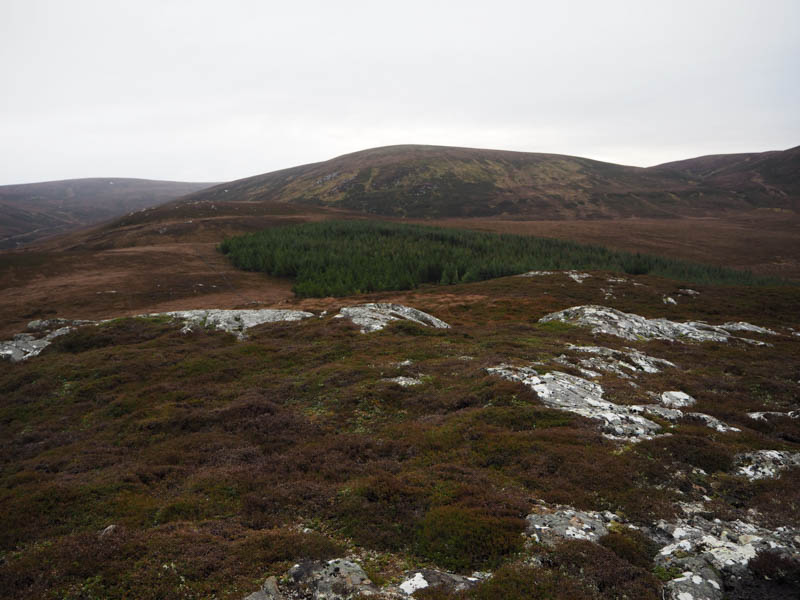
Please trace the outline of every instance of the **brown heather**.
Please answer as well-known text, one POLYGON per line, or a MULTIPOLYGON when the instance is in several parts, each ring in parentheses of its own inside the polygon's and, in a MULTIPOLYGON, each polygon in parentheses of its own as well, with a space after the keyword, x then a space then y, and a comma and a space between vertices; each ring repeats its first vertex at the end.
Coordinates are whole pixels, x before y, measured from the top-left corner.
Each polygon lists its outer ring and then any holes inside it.
MULTIPOLYGON (((790 418, 762 424, 746 417, 746 411, 796 409, 800 337, 765 338, 773 347, 707 343, 627 342, 568 326, 536 323, 546 312, 601 300, 605 274, 597 273, 580 285, 560 276, 504 279, 361 298, 402 302, 443 318, 453 329, 436 331, 402 324, 365 336, 345 320, 327 318, 259 326, 241 343, 228 334, 203 331, 183 335, 177 326, 158 319, 120 320, 70 333, 37 358, 0 369, 0 598, 244 598, 270 574, 280 575, 296 560, 358 554, 375 580, 391 581, 410 565, 430 565, 458 570, 493 569, 496 576, 468 595, 476 600, 642 598, 660 598, 659 581, 653 574, 652 549, 634 530, 613 531, 598 544, 575 541, 550 549, 535 547, 541 566, 528 566, 521 560, 523 519, 536 500, 618 511, 636 524, 673 516, 675 502, 711 497, 710 515, 731 520, 756 508, 765 524, 800 526, 800 472, 791 470, 778 479, 749 482, 732 474, 732 456, 748 449, 800 449, 800 423, 790 418), (527 388, 488 375, 484 369, 504 361, 522 365, 557 357, 568 343, 635 347, 680 366, 639 378, 640 390, 612 377, 603 381, 609 398, 622 403, 642 403, 646 391, 683 390, 698 398, 698 409, 743 429, 741 434, 720 434, 688 420, 673 426, 670 436, 626 447, 603 438, 590 420, 545 408, 527 388), (385 380, 400 375, 423 377, 421 385, 405 388, 385 380), (100 539, 99 533, 111 523, 118 528, 100 539)), ((682 285, 656 278, 635 277, 646 286, 619 285, 610 306, 644 315, 713 321, 746 320, 766 327, 797 327, 798 288, 698 288, 701 294, 667 307, 660 299, 682 285)), ((434 599, 467 597, 429 589, 416 597, 434 599)), ((767 559, 755 566, 771 578, 767 559)))

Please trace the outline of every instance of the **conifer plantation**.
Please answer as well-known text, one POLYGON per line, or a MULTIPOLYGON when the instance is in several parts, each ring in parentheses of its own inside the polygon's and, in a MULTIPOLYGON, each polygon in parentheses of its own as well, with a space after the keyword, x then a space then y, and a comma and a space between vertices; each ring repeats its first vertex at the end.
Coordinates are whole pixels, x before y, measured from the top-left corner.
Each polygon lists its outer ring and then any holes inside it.
POLYGON ((631 274, 649 274, 693 283, 745 285, 777 283, 773 280, 756 277, 748 272, 635 253, 630 253, 554 239, 372 221, 326 221, 271 229, 226 239, 219 249, 230 258, 236 267, 251 271, 260 271, 273 276, 294 278, 294 294, 303 297, 342 296, 379 291, 412 289, 422 284, 447 284, 464 283, 523 273, 532 270, 605 270, 631 274))

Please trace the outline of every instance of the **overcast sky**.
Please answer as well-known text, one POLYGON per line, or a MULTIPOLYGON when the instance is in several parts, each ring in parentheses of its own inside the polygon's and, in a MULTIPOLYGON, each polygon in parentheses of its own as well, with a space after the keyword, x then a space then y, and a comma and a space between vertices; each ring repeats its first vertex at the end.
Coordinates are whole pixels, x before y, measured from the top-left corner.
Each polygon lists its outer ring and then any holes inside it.
POLYGON ((120 176, 197 181, 225 181, 377 146, 407 143, 451 145, 570 154, 641 166, 705 154, 783 149, 800 144, 800 0, 584 1, 379 1, 0 0, 0 184, 94 176, 120 176))

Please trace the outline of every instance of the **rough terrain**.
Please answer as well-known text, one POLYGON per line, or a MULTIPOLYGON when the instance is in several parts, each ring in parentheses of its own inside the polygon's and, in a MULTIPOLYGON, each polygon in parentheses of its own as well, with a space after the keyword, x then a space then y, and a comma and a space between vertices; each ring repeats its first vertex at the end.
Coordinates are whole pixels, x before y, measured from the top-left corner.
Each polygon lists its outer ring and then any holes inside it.
POLYGON ((72 313, 98 323, 36 319, 3 336, 28 345, 66 328, 24 361, 3 363, 1 375, 3 562, 0 566, 0 596, 42 598, 208 598, 266 600, 354 598, 360 592, 379 598, 662 598, 794 598, 798 591, 800 419, 794 419, 800 382, 797 288, 718 288, 597 272, 581 278, 555 272, 345 299, 291 300, 268 307, 138 310, 138 318, 72 313))

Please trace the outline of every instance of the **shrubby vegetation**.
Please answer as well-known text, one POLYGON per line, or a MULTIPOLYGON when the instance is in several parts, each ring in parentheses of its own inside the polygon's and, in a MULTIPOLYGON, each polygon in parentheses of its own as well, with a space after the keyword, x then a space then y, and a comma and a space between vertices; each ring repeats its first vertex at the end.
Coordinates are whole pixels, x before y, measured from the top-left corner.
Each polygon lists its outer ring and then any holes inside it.
POLYGON ((696 283, 750 285, 771 282, 746 272, 647 255, 623 252, 561 240, 369 221, 327 221, 272 229, 227 239, 219 247, 238 268, 295 279, 294 292, 303 297, 341 296, 379 291, 411 289, 425 283, 442 284, 466 283, 522 273, 531 270, 606 270, 635 274, 649 274, 696 283))

